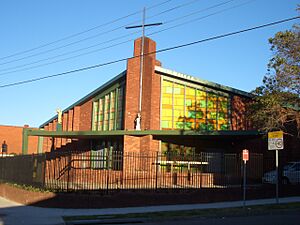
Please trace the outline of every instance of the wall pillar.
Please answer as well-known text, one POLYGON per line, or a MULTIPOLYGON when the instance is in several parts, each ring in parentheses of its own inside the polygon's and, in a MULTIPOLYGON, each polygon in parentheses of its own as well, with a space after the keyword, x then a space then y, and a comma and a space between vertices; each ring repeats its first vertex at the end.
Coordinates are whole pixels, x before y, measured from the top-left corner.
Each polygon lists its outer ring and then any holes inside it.
MULTIPOLYGON (((160 97, 161 79, 159 74, 155 74, 155 65, 160 65, 160 62, 156 60, 156 56, 154 52, 156 51, 156 43, 152 40, 146 37, 145 36, 144 45, 144 55, 142 95, 141 116, 141 130, 160 130, 160 97)), ((126 86, 126 94, 124 118, 124 130, 135 130, 134 123, 135 119, 139 110, 140 84, 141 38, 134 41, 134 58, 129 59, 127 63, 126 86)), ((129 152, 137 152, 145 154, 151 153, 153 151, 157 151, 159 147, 159 142, 153 140, 151 135, 141 137, 125 136, 124 139, 124 153, 129 152)))
POLYGON ((22 154, 24 155, 28 153, 28 130, 27 128, 23 128, 22 143, 22 154))

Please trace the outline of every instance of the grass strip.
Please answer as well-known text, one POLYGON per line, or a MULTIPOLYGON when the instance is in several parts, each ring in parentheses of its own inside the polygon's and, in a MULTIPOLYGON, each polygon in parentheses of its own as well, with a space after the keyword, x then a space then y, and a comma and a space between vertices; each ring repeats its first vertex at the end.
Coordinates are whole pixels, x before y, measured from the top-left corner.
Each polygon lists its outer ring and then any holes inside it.
POLYGON ((212 217, 216 218, 221 217, 249 216, 258 215, 265 215, 288 211, 293 210, 300 210, 300 202, 295 203, 277 204, 266 205, 248 206, 246 208, 240 207, 227 208, 217 209, 198 209, 192 210, 172 211, 168 211, 145 213, 138 213, 102 215, 77 216, 68 216, 62 217, 66 221, 83 220, 114 219, 142 218, 154 220, 159 219, 181 218, 196 217, 204 217, 208 218, 212 217))

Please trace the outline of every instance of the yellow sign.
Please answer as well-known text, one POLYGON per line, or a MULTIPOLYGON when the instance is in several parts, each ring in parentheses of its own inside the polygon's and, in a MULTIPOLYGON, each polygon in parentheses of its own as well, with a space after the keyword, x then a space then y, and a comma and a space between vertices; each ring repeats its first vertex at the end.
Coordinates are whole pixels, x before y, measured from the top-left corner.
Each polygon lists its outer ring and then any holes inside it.
POLYGON ((273 132, 269 132, 268 135, 268 150, 276 150, 283 149, 284 147, 283 136, 283 132, 281 131, 277 131, 273 132))
POLYGON ((268 138, 270 139, 277 138, 283 138, 283 131, 277 131, 273 132, 269 132, 268 134, 268 138))

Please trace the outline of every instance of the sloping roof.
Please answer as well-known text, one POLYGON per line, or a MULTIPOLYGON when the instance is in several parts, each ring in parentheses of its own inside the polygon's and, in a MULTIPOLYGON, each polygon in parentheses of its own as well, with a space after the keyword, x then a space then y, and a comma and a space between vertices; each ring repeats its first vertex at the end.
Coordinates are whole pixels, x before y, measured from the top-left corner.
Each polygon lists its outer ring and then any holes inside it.
MULTIPOLYGON (((184 80, 191 82, 211 88, 229 93, 232 93, 241 96, 249 98, 255 97, 251 94, 247 92, 226 86, 216 83, 198 78, 185 74, 177 72, 173 70, 167 69, 159 66, 155 66, 155 71, 156 73, 164 75, 184 80)), ((88 94, 76 102, 65 109, 63 110, 63 114, 64 113, 71 109, 75 106, 81 105, 107 88, 112 84, 116 82, 120 79, 126 75, 126 70, 121 73, 98 88, 88 94)), ((39 126, 41 128, 57 118, 57 114, 39 126)))
MULTIPOLYGON (((118 81, 126 75, 126 70, 121 73, 104 84, 98 88, 88 94, 71 105, 62 111, 62 113, 64 113, 76 106, 81 105, 90 99, 97 95, 103 91, 111 85, 118 81)), ((46 125, 57 118, 57 115, 54 116, 45 122, 41 125, 38 127, 40 128, 44 127, 46 125)))
POLYGON ((229 93, 232 93, 241 96, 249 98, 253 98, 254 96, 251 94, 247 92, 233 88, 216 83, 198 78, 194 77, 193 76, 177 72, 169 69, 163 68, 159 66, 155 66, 155 71, 160 74, 176 78, 189 81, 203 86, 215 89, 229 93))

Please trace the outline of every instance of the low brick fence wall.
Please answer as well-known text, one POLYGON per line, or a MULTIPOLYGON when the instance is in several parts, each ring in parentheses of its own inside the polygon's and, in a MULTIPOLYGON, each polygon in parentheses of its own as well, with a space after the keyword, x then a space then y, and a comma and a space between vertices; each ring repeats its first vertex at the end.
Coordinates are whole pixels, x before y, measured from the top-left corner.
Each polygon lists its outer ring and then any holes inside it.
POLYGON ((20 203, 26 205, 33 205, 39 202, 42 202, 55 197, 57 195, 54 193, 48 192, 44 192, 32 191, 20 188, 12 185, 13 184, 0 183, 0 196, 1 196, 12 201, 20 203))

